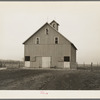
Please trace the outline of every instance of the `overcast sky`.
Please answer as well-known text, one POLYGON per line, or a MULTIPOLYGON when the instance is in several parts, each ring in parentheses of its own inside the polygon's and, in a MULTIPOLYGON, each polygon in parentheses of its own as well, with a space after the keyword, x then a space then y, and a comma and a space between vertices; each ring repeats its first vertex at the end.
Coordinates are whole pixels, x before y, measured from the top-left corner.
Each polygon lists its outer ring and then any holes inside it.
POLYGON ((20 2, 16 1, 18 2, 0 2, 0 59, 5 59, 22 60, 24 56, 24 46, 22 43, 35 32, 44 24, 47 22, 49 23, 53 20, 56 20, 59 24, 59 32, 72 42, 74 43, 78 50, 77 51, 77 62, 80 63, 84 63, 82 62, 88 63, 92 63, 90 62, 97 63, 97 61, 100 65, 100 1, 93 2, 91 1, 87 2, 79 1, 74 1, 68 2, 70 1, 62 2, 20 2))

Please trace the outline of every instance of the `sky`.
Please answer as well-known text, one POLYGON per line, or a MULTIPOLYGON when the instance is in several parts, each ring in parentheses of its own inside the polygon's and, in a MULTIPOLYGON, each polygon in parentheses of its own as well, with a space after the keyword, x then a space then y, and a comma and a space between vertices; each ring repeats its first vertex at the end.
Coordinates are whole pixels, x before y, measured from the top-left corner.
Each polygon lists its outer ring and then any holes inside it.
POLYGON ((89 64, 92 62, 96 64, 100 64, 100 16, 100 1, 61 1, 51 2, 47 1, 46 3, 45 1, 39 2, 41 1, 36 2, 36 1, 31 2, 26 1, 22 2, 15 1, 17 2, 2 2, 4 1, 0 2, 0 59, 2 59, 9 60, 7 59, 14 60, 23 60, 24 56, 24 46, 22 43, 28 38, 35 32, 43 25, 47 22, 49 23, 53 20, 57 21, 59 24, 59 32, 63 35, 74 44, 77 48, 77 62, 80 63, 85 63, 89 64))

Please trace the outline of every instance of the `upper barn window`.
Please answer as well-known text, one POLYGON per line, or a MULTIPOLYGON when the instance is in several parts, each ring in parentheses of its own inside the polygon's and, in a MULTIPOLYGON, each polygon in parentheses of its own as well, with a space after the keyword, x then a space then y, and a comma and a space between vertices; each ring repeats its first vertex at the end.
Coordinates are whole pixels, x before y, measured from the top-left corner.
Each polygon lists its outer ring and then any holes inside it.
POLYGON ((35 42, 36 44, 40 44, 40 38, 38 37, 36 37, 36 41, 35 42))
POLYGON ((48 29, 46 29, 46 33, 48 36, 48 29))
POLYGON ((56 36, 54 40, 55 44, 58 44, 59 42, 59 38, 57 37, 56 36))
POLYGON ((55 28, 55 24, 53 24, 54 29, 55 28))

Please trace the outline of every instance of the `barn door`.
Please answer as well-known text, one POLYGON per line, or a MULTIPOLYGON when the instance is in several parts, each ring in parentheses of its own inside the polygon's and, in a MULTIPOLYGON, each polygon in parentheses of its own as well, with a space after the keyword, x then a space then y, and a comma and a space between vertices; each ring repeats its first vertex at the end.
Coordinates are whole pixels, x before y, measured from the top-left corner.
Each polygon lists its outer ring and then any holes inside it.
POLYGON ((25 61, 25 67, 30 67, 30 61, 25 61))
POLYGON ((66 68, 70 69, 70 62, 64 62, 64 68, 66 68))
POLYGON ((42 57, 42 68, 50 68, 50 65, 51 57, 42 57))

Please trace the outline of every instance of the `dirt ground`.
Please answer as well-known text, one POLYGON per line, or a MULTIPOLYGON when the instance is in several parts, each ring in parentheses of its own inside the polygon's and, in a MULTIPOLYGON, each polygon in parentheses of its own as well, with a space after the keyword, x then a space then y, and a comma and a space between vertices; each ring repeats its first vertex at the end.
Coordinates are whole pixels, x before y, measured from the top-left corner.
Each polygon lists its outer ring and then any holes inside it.
POLYGON ((100 88, 100 71, 96 71, 80 70, 66 70, 60 69, 62 70, 53 69, 49 70, 49 69, 18 69, 8 69, 6 70, 0 70, 0 90, 99 90, 100 88))

